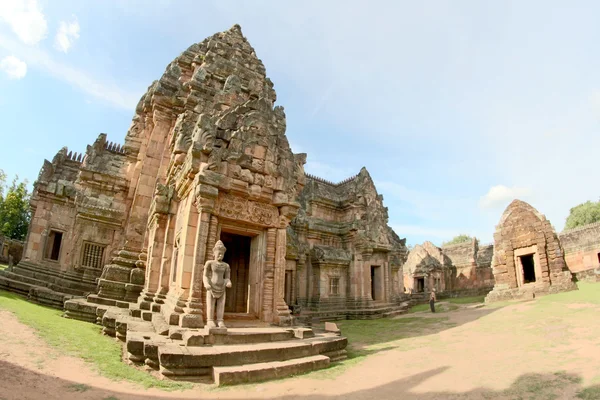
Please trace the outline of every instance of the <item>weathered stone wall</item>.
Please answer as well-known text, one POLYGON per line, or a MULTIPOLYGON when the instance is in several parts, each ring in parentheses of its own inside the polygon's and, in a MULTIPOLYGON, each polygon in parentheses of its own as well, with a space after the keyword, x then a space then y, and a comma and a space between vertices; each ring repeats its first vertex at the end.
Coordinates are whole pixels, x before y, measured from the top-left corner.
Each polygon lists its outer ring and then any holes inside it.
POLYGON ((9 258, 12 258, 12 262, 15 264, 21 260, 23 254, 24 246, 24 242, 7 238, 1 235, 0 236, 0 263, 9 264, 9 258))
POLYGON ((442 293, 448 292, 454 295, 484 292, 490 291, 494 284, 494 280, 490 264, 491 260, 490 251, 492 246, 488 245, 479 250, 478 240, 474 240, 469 242, 446 246, 440 248, 427 241, 421 245, 417 245, 412 249, 404 266, 404 281, 407 292, 415 292, 415 279, 423 278, 425 285, 424 291, 429 292, 433 288, 442 293))
POLYGON ((482 289, 490 291, 494 284, 494 278, 491 267, 491 261, 493 249, 493 245, 487 245, 480 247, 476 238, 474 240, 464 243, 442 247, 442 251, 449 261, 451 265, 451 277, 447 286, 447 290, 459 291, 464 290, 482 289))
POLYGON ((589 279, 596 280, 600 274, 600 223, 594 223, 588 225, 564 231, 559 234, 559 239, 565 254, 565 260, 569 270, 573 273, 580 279, 589 279))

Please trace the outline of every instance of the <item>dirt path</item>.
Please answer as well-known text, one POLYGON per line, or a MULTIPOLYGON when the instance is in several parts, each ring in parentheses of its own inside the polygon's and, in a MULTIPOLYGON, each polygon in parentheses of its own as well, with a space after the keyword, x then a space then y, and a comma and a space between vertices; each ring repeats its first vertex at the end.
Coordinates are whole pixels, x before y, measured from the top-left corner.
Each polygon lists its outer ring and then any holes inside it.
MULTIPOLYGON (((98 375, 82 360, 61 355, 38 337, 32 329, 20 323, 13 314, 0 309, 0 399, 59 399, 104 400, 188 398, 233 399, 285 398, 332 399, 489 399, 544 398, 572 399, 582 387, 600 383, 600 344, 597 333, 600 328, 600 319, 581 318, 585 315, 598 315, 599 306, 571 306, 568 313, 531 320, 524 318, 532 304, 515 304, 485 315, 480 309, 465 309, 435 316, 447 316, 459 326, 432 334, 379 345, 386 350, 377 352, 355 366, 336 376, 325 379, 316 374, 257 385, 220 389, 200 385, 186 392, 166 392, 155 389, 145 390, 132 384, 111 381, 98 375)), ((411 315, 429 317, 430 313, 411 315)))

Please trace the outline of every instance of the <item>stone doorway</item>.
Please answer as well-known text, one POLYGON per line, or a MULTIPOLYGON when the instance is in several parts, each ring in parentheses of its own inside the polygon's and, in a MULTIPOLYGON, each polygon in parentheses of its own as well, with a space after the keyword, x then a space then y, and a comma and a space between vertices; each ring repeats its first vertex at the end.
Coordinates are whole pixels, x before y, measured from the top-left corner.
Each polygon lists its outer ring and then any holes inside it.
POLYGON ((221 235, 221 239, 227 249, 223 260, 230 265, 230 277, 232 286, 227 292, 225 311, 227 313, 248 313, 249 276, 250 274, 250 256, 251 238, 246 236, 223 232, 221 235))
POLYGON ((528 254, 526 255, 519 256, 520 261, 522 268, 523 280, 523 284, 533 283, 536 282, 535 265, 534 258, 534 254, 528 254))
POLYGON ((382 295, 382 270, 381 266, 371 266, 371 288, 372 300, 376 301, 383 300, 382 295))
POLYGON ((424 292, 425 285, 425 281, 423 277, 419 278, 415 278, 414 280, 414 284, 415 292, 420 293, 420 292, 424 292))

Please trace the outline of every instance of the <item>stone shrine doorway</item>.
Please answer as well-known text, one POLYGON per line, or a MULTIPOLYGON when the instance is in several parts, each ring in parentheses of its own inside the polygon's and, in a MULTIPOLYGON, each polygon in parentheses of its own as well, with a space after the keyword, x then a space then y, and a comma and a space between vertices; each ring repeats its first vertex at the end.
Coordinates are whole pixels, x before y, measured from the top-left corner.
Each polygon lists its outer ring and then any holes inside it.
POLYGON ((519 257, 522 268, 523 280, 523 284, 534 283, 536 281, 534 255, 535 254, 524 255, 519 257))
POLYGON ((225 305, 225 313, 248 313, 249 278, 250 272, 250 258, 251 238, 249 237, 225 232, 221 232, 221 239, 227 249, 224 256, 224 261, 230 265, 230 276, 232 287, 227 290, 227 295, 225 305))
POLYGON ((414 284, 415 292, 420 293, 420 292, 424 292, 425 288, 425 281, 423 277, 419 277, 421 278, 415 278, 414 280, 414 284))

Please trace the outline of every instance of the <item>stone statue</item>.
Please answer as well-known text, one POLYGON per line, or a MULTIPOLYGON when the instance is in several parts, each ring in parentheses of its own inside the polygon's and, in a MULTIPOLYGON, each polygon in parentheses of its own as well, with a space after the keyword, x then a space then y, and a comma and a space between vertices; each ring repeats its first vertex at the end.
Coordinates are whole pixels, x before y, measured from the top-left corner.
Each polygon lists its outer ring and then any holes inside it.
POLYGON ((230 279, 230 265, 222 261, 226 248, 221 240, 218 240, 213 249, 214 260, 207 261, 204 267, 203 278, 203 282, 207 292, 206 298, 207 312, 207 325, 208 329, 216 327, 214 320, 215 304, 216 302, 216 313, 217 323, 219 328, 226 328, 223 321, 226 296, 226 289, 232 286, 230 279))

